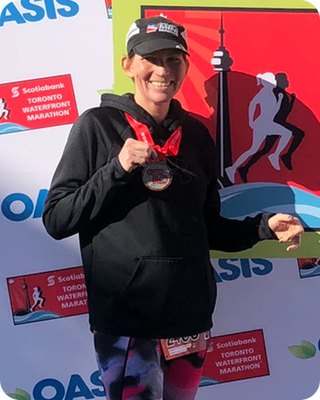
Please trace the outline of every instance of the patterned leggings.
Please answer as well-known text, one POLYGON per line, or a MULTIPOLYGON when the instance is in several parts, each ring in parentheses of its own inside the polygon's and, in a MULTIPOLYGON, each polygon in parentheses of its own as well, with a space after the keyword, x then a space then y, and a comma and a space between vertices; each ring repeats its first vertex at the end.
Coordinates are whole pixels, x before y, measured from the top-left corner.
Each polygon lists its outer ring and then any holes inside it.
POLYGON ((167 361, 165 360, 159 339, 142 339, 108 335, 100 332, 94 332, 94 342, 98 364, 107 400, 194 400, 201 379, 206 350, 167 361))

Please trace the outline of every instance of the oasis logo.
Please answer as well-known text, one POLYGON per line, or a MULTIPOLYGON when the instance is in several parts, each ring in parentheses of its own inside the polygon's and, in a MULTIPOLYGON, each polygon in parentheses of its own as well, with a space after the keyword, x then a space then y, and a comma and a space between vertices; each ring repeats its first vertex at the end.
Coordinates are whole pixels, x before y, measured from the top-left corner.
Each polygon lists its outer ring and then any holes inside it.
POLYGON ((217 282, 229 281, 233 281, 237 279, 241 276, 244 278, 251 278, 253 275, 264 276, 270 273, 273 269, 273 264, 269 260, 257 258, 252 259, 223 259, 215 260, 213 261, 214 267, 214 272, 215 278, 217 282), (218 265, 216 265, 216 260, 218 265))
MULTIPOLYGON (((91 384, 97 387, 92 389, 89 388, 80 375, 76 374, 71 376, 67 387, 64 386, 59 380, 51 378, 40 380, 35 386, 33 390, 33 396, 34 400, 72 400, 77 398, 92 399, 96 397, 105 397, 99 371, 95 371, 90 377, 91 384)), ((21 389, 16 389, 16 392, 8 394, 8 396, 14 399, 25 400, 30 400, 31 396, 25 391, 21 389)))
POLYGON ((29 217, 36 218, 41 218, 44 204, 48 191, 47 189, 41 189, 35 202, 27 195, 23 193, 15 193, 11 194, 4 198, 1 204, 1 210, 4 216, 11 221, 19 222, 28 219, 29 217))
POLYGON ((96 388, 91 390, 89 388, 81 377, 81 376, 76 374, 71 376, 68 386, 66 389, 61 382, 55 379, 45 379, 37 383, 33 390, 33 394, 34 400, 72 400, 75 398, 83 397, 86 399, 92 399, 95 397, 104 397, 103 385, 100 379, 99 371, 97 371, 92 374, 90 378, 90 382, 94 385, 99 386, 101 389, 96 388), (52 388, 55 392, 54 397, 46 397, 45 393, 46 393, 47 388, 52 388))
POLYGON ((4 26, 5 23, 10 22, 14 22, 18 24, 23 24, 29 22, 38 22, 46 17, 52 20, 57 19, 59 16, 64 17, 74 17, 79 11, 79 6, 74 0, 20 0, 21 8, 14 4, 19 2, 12 2, 6 5, 3 9, 0 16, 0 27, 4 26))

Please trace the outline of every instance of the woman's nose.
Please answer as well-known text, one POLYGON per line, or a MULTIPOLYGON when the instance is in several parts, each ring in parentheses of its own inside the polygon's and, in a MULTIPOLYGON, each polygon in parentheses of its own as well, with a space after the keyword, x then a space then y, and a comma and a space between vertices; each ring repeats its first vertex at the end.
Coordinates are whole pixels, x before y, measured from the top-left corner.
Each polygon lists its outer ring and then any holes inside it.
POLYGON ((161 74, 162 75, 166 75, 170 73, 170 68, 168 64, 166 62, 162 61, 158 63, 157 64, 157 73, 161 74))

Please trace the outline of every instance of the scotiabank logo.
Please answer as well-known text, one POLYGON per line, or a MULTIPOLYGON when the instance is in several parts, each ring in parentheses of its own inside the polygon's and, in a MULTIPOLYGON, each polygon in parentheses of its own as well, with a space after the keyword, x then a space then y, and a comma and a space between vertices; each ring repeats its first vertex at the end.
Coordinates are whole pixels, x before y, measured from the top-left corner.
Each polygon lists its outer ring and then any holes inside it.
POLYGON ((23 81, 5 84, 0 85, 0 134, 5 134, 32 129, 43 128, 74 123, 78 117, 78 113, 70 74, 60 76, 43 78, 27 81, 23 81))
POLYGON ((303 278, 320 276, 320 258, 300 258, 296 261, 298 261, 298 263, 300 278, 303 278))
POLYGON ((112 18, 112 0, 105 0, 107 9, 107 12, 108 18, 112 18))
POLYGON ((269 370, 264 338, 262 330, 251 331, 238 333, 212 338, 210 344, 206 358, 203 374, 200 386, 203 386, 252 378, 265 376, 269 375, 269 370))
POLYGON ((0 15, 0 27, 7 23, 12 22, 19 24, 23 24, 29 22, 38 22, 45 18, 52 20, 62 17, 68 18, 75 16, 79 11, 79 6, 75 1, 69 0, 22 0, 11 2, 4 7, 0 15))
POLYGON ((28 275, 7 278, 7 282, 14 324, 19 325, 27 323, 59 318, 84 314, 88 312, 87 305, 87 292, 84 277, 83 267, 75 267, 62 270, 51 271, 28 275))

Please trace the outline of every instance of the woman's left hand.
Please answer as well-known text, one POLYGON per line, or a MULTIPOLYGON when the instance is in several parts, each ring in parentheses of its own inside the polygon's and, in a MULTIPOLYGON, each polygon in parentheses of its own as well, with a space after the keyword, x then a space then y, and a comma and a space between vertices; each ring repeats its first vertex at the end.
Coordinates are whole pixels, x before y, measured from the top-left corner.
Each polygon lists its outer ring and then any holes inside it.
POLYGON ((292 243, 287 247, 287 251, 290 251, 296 249, 300 246, 301 242, 301 237, 304 230, 299 219, 288 214, 284 214, 278 213, 273 216, 268 220, 268 224, 270 228, 274 233, 278 239, 280 243, 287 242, 292 243))

